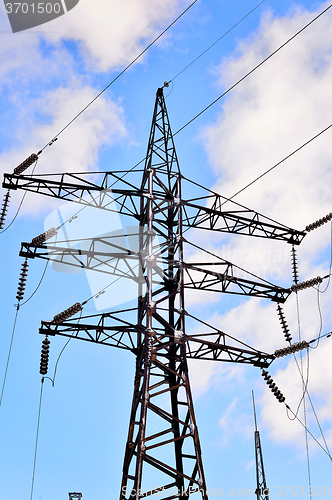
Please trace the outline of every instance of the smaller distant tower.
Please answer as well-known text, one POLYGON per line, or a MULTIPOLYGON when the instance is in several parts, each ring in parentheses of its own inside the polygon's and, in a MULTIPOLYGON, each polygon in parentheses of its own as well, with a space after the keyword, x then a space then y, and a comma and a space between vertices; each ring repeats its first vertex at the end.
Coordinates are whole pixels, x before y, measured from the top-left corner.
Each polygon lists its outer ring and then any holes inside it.
POLYGON ((69 493, 69 500, 78 500, 76 499, 80 500, 82 499, 82 495, 81 493, 77 493, 73 492, 75 493, 69 493))
POLYGON ((257 423, 255 407, 254 394, 252 390, 253 406, 254 410, 255 428, 254 439, 255 437, 255 446, 256 468, 256 472, 257 486, 255 492, 258 500, 269 500, 269 488, 267 487, 265 475, 261 445, 259 432, 257 428, 257 423))

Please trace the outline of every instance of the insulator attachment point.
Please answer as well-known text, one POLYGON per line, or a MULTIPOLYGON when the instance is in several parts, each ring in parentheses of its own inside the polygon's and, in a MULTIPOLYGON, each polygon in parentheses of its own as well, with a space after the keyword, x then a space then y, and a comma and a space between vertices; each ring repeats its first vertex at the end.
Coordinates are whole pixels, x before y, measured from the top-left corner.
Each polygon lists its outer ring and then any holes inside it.
POLYGON ((4 196, 4 198, 0 216, 0 229, 4 228, 3 227, 7 212, 8 208, 9 201, 10 197, 10 191, 9 188, 7 192, 4 196))
POLYGON ((67 319, 83 309, 82 305, 78 302, 74 304, 74 305, 60 313, 54 316, 54 317, 53 321, 58 324, 61 323, 67 319))
POLYGON ((322 283, 322 279, 319 275, 317 278, 313 278, 313 279, 302 282, 291 286, 291 290, 294 292, 296 292, 300 290, 312 287, 321 283, 322 283))
POLYGON ((285 400, 285 398, 274 382, 271 376, 270 376, 266 370, 262 370, 262 375, 264 378, 267 384, 270 388, 272 392, 275 396, 279 402, 283 403, 285 400))
POLYGON ((44 340, 42 342, 42 348, 40 366, 40 374, 42 375, 46 375, 48 370, 49 352, 50 345, 50 341, 46 336, 44 340))
POLYGON ((19 175, 24 171, 36 161, 38 160, 38 155, 37 155, 34 153, 33 153, 23 162, 14 169, 14 173, 15 175, 19 175))
POLYGON ((31 245, 33 245, 35 246, 43 244, 43 243, 57 234, 57 230, 53 227, 52 228, 43 233, 36 237, 32 239, 31 245))
POLYGON ((17 300, 19 301, 23 299, 26 282, 27 272, 29 264, 28 263, 27 258, 22 265, 21 270, 18 286, 18 291, 16 297, 17 300))
POLYGON ((300 342, 299 342, 285 348, 279 349, 275 351, 274 355, 278 358, 278 357, 282 357, 299 351, 305 349, 309 347, 309 342, 308 344, 305 340, 300 342))
POLYGON ((284 336, 287 342, 291 342, 292 340, 287 322, 284 316, 283 310, 282 308, 278 303, 277 310, 278 314, 280 323, 281 323, 281 327, 284 333, 284 336))
POLYGON ((313 223, 310 224, 306 226, 305 230, 308 232, 309 232, 317 228, 326 223, 332 219, 332 212, 329 213, 329 214, 313 223))

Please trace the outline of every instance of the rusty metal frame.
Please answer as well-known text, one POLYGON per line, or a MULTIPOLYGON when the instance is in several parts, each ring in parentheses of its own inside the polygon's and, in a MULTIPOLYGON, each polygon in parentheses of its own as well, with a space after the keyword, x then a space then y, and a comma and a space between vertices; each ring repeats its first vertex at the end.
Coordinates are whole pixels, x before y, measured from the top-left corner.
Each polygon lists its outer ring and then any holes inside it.
POLYGON ((274 301, 284 302, 291 291, 267 282, 260 283, 234 276, 235 265, 225 261, 214 263, 214 270, 207 269, 204 263, 185 263, 183 259, 184 230, 195 228, 282 240, 299 245, 306 233, 292 229, 237 204, 235 210, 222 210, 226 200, 217 194, 203 188, 208 194, 187 200, 182 197, 182 185, 187 180, 180 171, 162 89, 158 88, 144 169, 139 172, 141 179, 140 186, 123 178, 125 172, 108 172, 96 173, 100 182, 91 181, 92 173, 34 175, 36 176, 5 174, 3 187, 30 191, 100 209, 117 212, 135 219, 139 225, 139 252, 129 252, 109 236, 88 240, 83 250, 61 246, 61 242, 38 245, 23 242, 20 255, 30 258, 42 258, 66 263, 66 258, 71 257, 71 265, 97 270, 106 261, 111 274, 129 277, 138 283, 137 321, 129 321, 134 309, 127 309, 96 315, 81 317, 79 323, 68 319, 59 324, 52 321, 42 321, 40 333, 48 335, 59 335, 107 345, 131 351, 137 357, 132 404, 123 467, 120 500, 139 499, 163 493, 163 498, 185 500, 198 492, 202 500, 208 500, 199 437, 189 379, 187 359, 207 359, 213 361, 245 363, 260 367, 269 367, 275 356, 257 350, 205 324, 208 330, 192 336, 186 333, 186 317, 191 317, 185 308, 184 296, 186 288, 269 298, 274 301), (150 489, 148 469, 159 473, 163 478, 158 487, 150 489), (157 253, 152 241, 156 234, 163 241, 157 253), (128 272, 120 271, 120 261, 128 265, 128 272), (113 186, 114 182, 123 183, 123 190, 113 186), (104 251, 97 250, 98 244, 106 245, 104 251), (139 262, 134 274, 132 262, 139 262))

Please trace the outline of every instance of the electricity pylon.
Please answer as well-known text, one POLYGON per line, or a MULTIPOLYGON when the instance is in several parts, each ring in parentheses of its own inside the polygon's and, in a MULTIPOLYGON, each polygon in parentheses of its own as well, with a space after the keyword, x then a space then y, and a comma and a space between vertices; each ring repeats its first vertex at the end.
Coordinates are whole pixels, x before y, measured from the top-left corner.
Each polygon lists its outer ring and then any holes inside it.
POLYGON ((264 467, 262 451, 260 439, 260 435, 257 427, 257 423, 255 405, 254 398, 254 394, 252 391, 254 413, 255 427, 254 437, 255 439, 255 449, 256 471, 256 489, 255 493, 256 493, 257 500, 269 500, 269 489, 267 486, 264 467))
POLYGON ((225 199, 218 194, 195 184, 181 174, 162 89, 158 88, 144 169, 140 171, 116 172, 104 172, 100 183, 91 181, 91 174, 5 175, 3 186, 9 189, 22 189, 104 210, 115 211, 134 220, 139 225, 136 234, 139 243, 137 248, 128 248, 118 236, 111 233, 82 241, 79 250, 65 241, 45 242, 45 237, 35 239, 30 243, 22 243, 20 255, 29 258, 42 258, 134 280, 138 288, 138 301, 134 319, 132 308, 81 317, 79 322, 69 320, 70 313, 52 321, 42 321, 40 332, 48 336, 60 335, 103 344, 131 351, 136 357, 136 369, 128 435, 125 451, 120 499, 138 499, 163 493, 163 498, 185 500, 198 491, 202 500, 207 500, 207 495, 200 442, 189 378, 187 359, 193 358, 229 362, 245 363, 264 368, 270 365, 275 356, 254 349, 193 316, 185 309, 185 289, 192 289, 261 297, 280 303, 286 300, 291 291, 263 280, 257 281, 239 276, 235 265, 218 257, 213 263, 189 263, 184 260, 184 247, 191 244, 183 232, 192 228, 282 240, 298 246, 306 233, 289 228, 240 205, 233 203, 233 210, 223 210, 225 199), (190 322, 197 321, 203 330, 199 333, 188 335, 185 321, 190 322), (184 199, 183 186, 188 183, 199 192, 194 198, 184 199), (124 173, 135 177, 130 182, 124 173))

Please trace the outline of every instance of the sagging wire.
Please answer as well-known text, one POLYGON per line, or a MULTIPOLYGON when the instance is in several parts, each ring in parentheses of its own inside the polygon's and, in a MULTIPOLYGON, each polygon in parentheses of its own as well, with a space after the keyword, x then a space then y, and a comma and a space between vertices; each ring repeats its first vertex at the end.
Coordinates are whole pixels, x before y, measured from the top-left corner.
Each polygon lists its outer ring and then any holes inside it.
MULTIPOLYGON (((304 423, 305 427, 305 440, 307 460, 308 479, 309 491, 309 496, 310 500, 312 499, 311 486, 310 460, 309 453, 308 433, 307 424, 307 417, 305 397, 305 392, 306 394, 309 378, 309 349, 307 352, 307 371, 306 382, 304 383, 303 355, 301 350, 300 355, 300 363, 301 367, 300 371, 302 382, 303 393, 302 397, 303 405, 304 423)), ((301 328, 299 307, 299 303, 297 289, 296 291, 296 304, 297 314, 298 330, 299 342, 301 342, 301 328)), ((298 408, 300 408, 301 401, 298 408)), ((292 286, 298 286, 297 284, 292 286)))
POLYGON ((169 83, 173 83, 176 78, 185 71, 193 64, 199 59, 228 34, 234 29, 242 22, 252 13, 260 6, 266 1, 264 0, 263 0, 235 24, 229 29, 220 37, 206 49, 197 57, 178 73, 170 80, 164 83, 164 87, 168 87, 169 83))
MULTIPOLYGON (((228 93, 232 90, 249 76, 277 53, 306 29, 312 24, 320 17, 328 11, 332 7, 332 3, 320 13, 291 37, 274 51, 265 58, 257 65, 247 73, 227 90, 224 92, 211 103, 200 112, 196 115, 177 131, 173 136, 173 137, 180 132, 200 116, 217 102, 228 93)), ((331 125, 326 128, 332 128, 332 123, 331 125)))
POLYGON ((40 423, 41 411, 42 403, 43 391, 44 377, 42 377, 41 382, 41 386, 39 402, 38 414, 37 423, 36 435, 35 444, 34 456, 33 467, 32 478, 31 489, 30 500, 32 500, 33 496, 34 483, 35 477, 36 462, 37 456, 38 443, 39 433, 40 423))
POLYGON ((8 368, 11 355, 12 347, 15 333, 17 318, 19 309, 17 306, 12 333, 7 360, 5 370, 2 387, 0 399, 0 405, 1 407, 5 387, 7 376, 8 368))
POLYGON ((38 290, 41 285, 42 282, 45 276, 46 272, 49 262, 50 261, 47 261, 43 272, 39 282, 35 289, 32 293, 28 298, 28 299, 21 303, 20 306, 21 307, 27 303, 27 302, 31 300, 31 299, 35 294, 38 290))
MULTIPOLYGON (((36 156, 38 161, 38 155, 40 154, 48 147, 53 145, 57 141, 59 136, 65 130, 87 109, 123 74, 160 38, 199 0, 194 0, 168 27, 164 30, 128 65, 104 88, 98 93, 96 97, 89 102, 79 113, 75 115, 73 119, 69 122, 39 151, 37 155, 33 154, 18 167, 13 172, 19 174, 26 168, 24 164, 28 162, 28 160, 34 156, 36 156)), ((3 224, 5 216, 7 211, 8 201, 5 203, 6 199, 8 200, 10 196, 7 192, 5 196, 4 205, 2 211, 4 217, 0 217, 0 229, 2 229, 3 224)), ((22 198, 21 202, 17 211, 13 219, 7 228, 0 232, 0 235, 7 230, 12 225, 16 218, 20 210, 27 192, 25 192, 22 198)), ((147 158, 143 158, 132 170, 146 159, 147 158)), ((34 171, 33 168, 32 175, 34 171)))
MULTIPOLYGON (((326 448, 329 451, 327 443, 315 409, 308 390, 309 370, 309 349, 307 355, 307 374, 306 381, 304 381, 302 359, 302 352, 301 355, 301 362, 302 372, 295 355, 294 356, 295 361, 302 380, 303 389, 303 393, 295 415, 296 419, 303 399, 305 423, 306 422, 305 399, 305 392, 307 395, 309 401, 326 448)), ((316 280, 318 280, 317 295, 317 300, 320 322, 317 338, 311 341, 308 346, 315 350, 318 346, 320 341, 323 324, 323 320, 320 302, 320 293, 325 293, 320 291, 320 287, 322 280, 319 276, 316 280), (311 345, 313 341, 317 341, 316 347, 311 345)), ((332 219, 332 213, 327 216, 305 227, 308 232, 319 227, 323 224, 332 219)), ((294 283, 298 285, 298 272, 296 254, 294 246, 292 248, 292 262, 294 283)), ((330 267, 328 276, 324 276, 324 278, 328 277, 328 283, 324 291, 326 291, 329 285, 331 273, 332 261, 332 222, 331 224, 331 252, 330 267)), ((310 484, 310 471, 309 454, 307 437, 306 433, 306 442, 308 466, 309 486, 310 484)), ((300 336, 299 311, 298 296, 297 299, 298 322, 299 326, 299 338, 300 336)), ((309 286, 313 286, 311 282, 315 280, 309 280, 309 282, 304 282, 304 284, 309 283, 309 286)), ((305 288, 308 286, 298 287, 300 288, 305 288)), ((329 337, 329 334, 325 335, 329 337)))
POLYGON ((4 376, 0 398, 0 405, 1 407, 5 387, 6 383, 8 369, 11 356, 13 342, 16 328, 18 313, 21 307, 31 300, 36 293, 40 287, 43 280, 45 276, 49 261, 47 261, 43 272, 39 282, 35 289, 29 297, 25 301, 21 303, 24 295, 25 285, 27 277, 28 263, 26 259, 22 265, 22 267, 19 282, 18 291, 16 297, 18 302, 15 306, 16 310, 12 332, 8 354, 6 364, 4 376))
MULTIPOLYGON (((308 376, 306 381, 304 381, 295 353, 299 350, 305 348, 309 348, 312 343, 318 339, 314 339, 309 342, 303 341, 299 343, 291 345, 290 348, 287 348, 275 351, 275 356, 279 357, 284 355, 293 353, 294 359, 301 378, 303 383, 305 387, 305 391, 303 393, 297 408, 295 416, 297 417, 302 401, 306 393, 316 420, 318 426, 323 440, 327 450, 329 451, 329 449, 320 423, 308 390, 308 376), (284 354, 279 352, 281 351, 285 351, 284 354)), ((309 373, 309 349, 307 352, 307 373, 309 373)), ((332 332, 327 333, 321 337, 328 337, 332 336, 332 332)), ((290 421, 295 419, 292 419, 289 417, 290 421)))
MULTIPOLYGON (((323 320, 320 299, 320 295, 326 292, 329 287, 331 279, 332 261, 332 222, 331 220, 330 229, 330 260, 329 271, 328 275, 323 278, 328 278, 326 286, 324 290, 320 290, 321 283, 319 283, 317 288, 315 288, 317 291, 317 305, 319 316, 320 324, 318 333, 317 338, 317 344, 314 346, 309 346, 313 349, 316 349, 319 344, 323 327, 323 320)), ((331 212, 329 215, 321 219, 315 223, 317 227, 309 229, 312 230, 321 225, 320 222, 325 223, 332 218, 331 212)), ((306 230, 310 227, 315 224, 312 224, 308 226, 307 225, 306 230)))
MULTIPOLYGON (((300 421, 301 423, 309 433, 332 460, 329 449, 321 426, 316 412, 307 387, 308 378, 305 383, 302 374, 296 358, 295 353, 293 353, 295 361, 301 377, 302 381, 305 386, 305 390, 295 413, 293 411, 294 418, 292 418, 287 414, 288 419, 293 421, 296 419, 300 421), (301 403, 304 397, 305 392, 306 392, 312 408, 315 418, 325 445, 326 449, 323 448, 317 440, 306 427, 307 423, 305 419, 305 426, 298 417, 298 413, 300 408, 301 403)), ((273 380, 268 374, 267 370, 263 370, 262 374, 267 383, 274 394, 280 402, 285 402, 285 398, 276 385, 273 380)), ((308 460, 308 469, 309 483, 311 483, 310 474, 310 466, 308 460)), ((310 347, 308 343, 304 341, 301 341, 306 343, 306 347, 310 347)), ((309 352, 308 354, 308 371, 309 369, 309 352)), ((285 403, 286 407, 290 410, 289 406, 285 403)), ((308 457, 309 451, 307 446, 307 455, 308 457)), ((331 334, 326 334, 327 337, 331 334)), ((291 347, 293 347, 297 344, 295 344, 291 347)))
MULTIPOLYGON (((332 7, 332 4, 331 4, 294 35, 262 61, 243 77, 234 84, 221 95, 194 117, 174 133, 173 137, 179 133, 220 99, 234 88, 263 64, 297 36, 308 27, 328 10, 332 7)), ((108 88, 112 85, 112 84, 117 79, 154 43, 164 33, 194 4, 198 0, 196 0, 162 33, 126 68, 86 106, 47 144, 42 148, 41 152, 48 146, 52 145, 56 141, 58 136, 74 121, 108 88)), ((279 162, 255 179, 250 183, 230 197, 224 203, 231 200, 241 192, 286 160, 292 156, 301 149, 332 127, 332 124, 331 124, 279 162)), ((146 160, 146 156, 132 168, 129 172, 133 170, 144 161, 146 160)), ((10 225, 13 223, 18 213, 17 213, 14 219, 10 225)), ((84 209, 84 206, 80 211, 84 209)), ((23 197, 24 199, 26 192, 23 197)))
MULTIPOLYGON (((73 335, 69 337, 69 338, 64 345, 59 354, 56 361, 54 369, 53 377, 47 377, 44 375, 46 375, 48 371, 49 349, 49 348, 45 350, 45 352, 42 351, 45 349, 42 349, 40 369, 40 374, 44 376, 46 377, 43 378, 48 378, 52 383, 52 387, 54 387, 55 383, 55 379, 59 362, 62 355, 64 351, 73 337, 73 335)), ((50 343, 47 334, 42 344, 43 346, 45 342, 49 347, 50 343), (44 341, 48 340, 48 342, 47 343, 44 341)), ((77 321, 77 323, 79 323, 81 319, 82 315, 82 309, 81 307, 79 317, 77 321)))
MULTIPOLYGON (((43 392, 43 385, 45 379, 49 379, 52 383, 52 387, 54 387, 56 374, 59 361, 65 349, 69 343, 72 337, 69 338, 60 352, 57 359, 54 370, 53 379, 47 376, 46 375, 48 370, 49 348, 50 342, 47 335, 42 344, 43 348, 42 351, 40 373, 43 375, 41 379, 41 386, 39 402, 38 415, 37 424, 35 445, 33 467, 31 487, 31 491, 30 500, 32 500, 33 496, 34 485, 36 466, 38 445, 39 435, 40 422, 42 402, 43 392), (46 371, 42 368, 46 367, 46 371), (43 367, 41 366, 43 362, 43 367)), ((81 318, 82 311, 78 321, 79 322, 81 318)))
POLYGON ((307 433, 309 433, 314 440, 326 454, 327 454, 331 461, 332 461, 332 458, 329 452, 325 449, 324 448, 310 431, 307 427, 297 416, 291 409, 288 404, 285 403, 287 417, 291 420, 298 420, 300 423, 304 428, 307 433), (288 411, 292 413, 294 416, 294 418, 290 418, 288 412, 288 411))
POLYGON ((139 55, 128 65, 105 87, 77 114, 71 119, 69 123, 60 130, 54 137, 51 142, 46 144, 41 151, 42 151, 56 140, 64 130, 65 130, 87 109, 117 80, 142 56, 146 53, 153 44, 160 38, 191 8, 198 0, 194 0, 174 21, 153 40, 143 51, 141 51, 139 55))
POLYGON ((28 267, 28 262, 26 258, 21 267, 21 270, 16 298, 18 302, 15 307, 16 307, 16 311, 15 316, 9 349, 6 364, 1 393, 0 400, 0 405, 1 407, 7 376, 8 370, 12 349, 13 342, 16 328, 18 314, 20 307, 20 302, 24 295, 25 286, 26 282, 28 267))
MULTIPOLYGON (((174 133, 173 137, 179 133, 220 99, 234 88, 257 69, 280 50, 303 31, 308 27, 328 10, 332 7, 332 4, 331 4, 294 35, 262 61, 243 77, 234 84, 227 90, 199 113, 174 133)), ((196 0, 165 30, 131 63, 107 86, 74 117, 50 142, 46 144, 38 154, 44 150, 47 146, 51 146, 57 139, 60 134, 74 121, 107 89, 111 86, 114 81, 120 77, 143 53, 174 24, 197 0, 196 0)), ((332 124, 331 124, 279 162, 248 184, 225 201, 224 203, 231 200, 241 192, 286 160, 292 156, 301 149, 332 127, 332 124)), ((146 157, 139 162, 128 172, 121 177, 122 178, 139 165, 146 160, 146 157)), ((19 210, 18 211, 10 225, 14 222, 18 214, 19 210)), ((26 194, 25 192, 21 204, 26 194)), ((8 226, 3 232, 8 229, 8 226)), ((84 209, 84 206, 80 211, 84 209)))
MULTIPOLYGON (((309 26, 328 10, 332 7, 332 4, 324 10, 300 30, 272 53, 243 77, 199 113, 174 133, 173 137, 179 133, 220 99, 234 88, 257 69, 292 40, 309 26)), ((147 49, 180 18, 197 0, 196 0, 163 32, 126 68, 86 106, 47 144, 42 148, 41 152, 48 146, 52 145, 56 141, 58 136, 90 106, 105 90, 111 86, 113 82, 123 74, 147 49)), ((279 162, 265 172, 232 196, 226 199, 225 203, 231 200, 241 192, 279 165, 322 134, 332 127, 332 124, 331 124, 279 162)), ((137 163, 134 167, 123 175, 119 180, 132 171, 146 159, 145 157, 137 163)), ((84 206, 79 212, 83 210, 87 206, 84 206)), ((116 180, 111 187, 117 182, 116 180)), ((24 199, 26 192, 23 197, 24 199)), ((17 215, 12 222, 14 221, 17 215)))
MULTIPOLYGON (((5 195, 0 221, 0 229, 2 229, 5 219, 9 202, 9 189, 5 195), (6 195, 7 197, 7 203, 5 203, 6 199, 6 195)), ((8 226, 0 232, 0 234, 1 234, 8 230, 14 222, 16 219, 20 211, 28 191, 25 191, 23 195, 19 204, 19 206, 12 220, 8 226)), ((36 155, 32 154, 28 159, 13 170, 15 174, 15 170, 20 168, 26 162, 31 158, 35 156, 37 158, 34 160, 35 164, 32 170, 31 175, 33 175, 38 163, 38 155, 36 155)), ((31 163, 28 163, 26 167, 24 169, 31 165, 31 163)), ((42 153, 40 151, 38 154, 42 153)))
POLYGON ((320 287, 318 287, 319 294, 320 293, 325 293, 327 290, 330 284, 331 279, 332 263, 332 222, 331 220, 330 229, 330 263, 328 277, 328 281, 326 286, 324 290, 320 290, 320 287))

